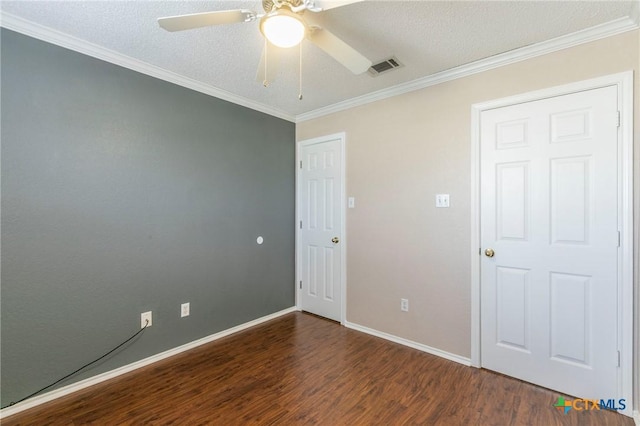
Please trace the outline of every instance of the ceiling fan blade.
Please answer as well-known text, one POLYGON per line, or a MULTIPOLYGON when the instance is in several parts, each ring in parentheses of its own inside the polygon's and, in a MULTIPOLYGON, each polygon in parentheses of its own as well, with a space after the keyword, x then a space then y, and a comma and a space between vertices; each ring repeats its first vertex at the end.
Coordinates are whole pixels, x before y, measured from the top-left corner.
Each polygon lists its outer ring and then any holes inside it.
POLYGON ((256 74, 256 81, 262 84, 274 82, 278 71, 280 59, 279 54, 279 49, 270 43, 266 42, 262 52, 261 57, 256 74), (265 72, 265 59, 266 61, 266 75, 265 72))
POLYGON ((237 23, 251 21, 256 19, 256 14, 250 10, 241 9, 237 10, 230 10, 210 12, 183 15, 160 18, 158 20, 159 25, 164 29, 171 32, 191 29, 215 25, 237 23))
POLYGON ((356 75, 366 72, 372 64, 372 62, 353 48, 336 36, 327 30, 322 28, 315 28, 307 32, 307 39, 323 50, 356 75))
POLYGON ((356 3, 364 1, 365 0, 312 0, 308 3, 312 3, 311 7, 308 7, 309 10, 314 11, 322 10, 323 11, 339 7, 345 6, 349 4, 356 3))

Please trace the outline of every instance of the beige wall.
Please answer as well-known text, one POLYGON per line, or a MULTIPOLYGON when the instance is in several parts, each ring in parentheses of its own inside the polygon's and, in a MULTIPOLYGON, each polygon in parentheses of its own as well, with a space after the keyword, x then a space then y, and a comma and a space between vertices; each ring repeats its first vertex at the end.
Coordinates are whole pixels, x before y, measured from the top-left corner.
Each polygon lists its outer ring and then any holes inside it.
MULTIPOLYGON (((347 195, 356 197, 356 208, 347 212, 347 321, 365 326, 465 357, 470 357, 470 169, 470 128, 472 104, 623 71, 635 70, 636 88, 640 63, 640 31, 636 30, 424 89, 297 124, 297 141, 343 131, 347 134, 347 195), (452 206, 448 209, 436 209, 433 202, 435 193, 450 193, 452 206), (410 299, 410 312, 404 313, 399 310, 400 298, 410 299)), ((638 223, 640 176, 637 167, 640 162, 640 95, 635 91, 635 205, 636 247, 638 247, 638 223)), ((640 288, 636 268, 636 289, 640 288)))

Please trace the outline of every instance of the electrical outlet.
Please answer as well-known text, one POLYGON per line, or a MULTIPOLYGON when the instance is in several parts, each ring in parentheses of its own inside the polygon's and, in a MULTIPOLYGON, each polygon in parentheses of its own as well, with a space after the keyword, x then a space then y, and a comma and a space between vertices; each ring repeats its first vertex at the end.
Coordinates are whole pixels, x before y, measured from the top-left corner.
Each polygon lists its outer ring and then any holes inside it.
POLYGON ((401 311, 408 312, 409 310, 409 303, 408 299, 401 299, 401 302, 400 307, 401 311))
POLYGON ((181 317, 185 317, 190 315, 190 303, 189 302, 181 304, 181 317))
POLYGON ((152 326, 152 311, 148 311, 148 312, 141 313, 141 328, 150 327, 152 326))

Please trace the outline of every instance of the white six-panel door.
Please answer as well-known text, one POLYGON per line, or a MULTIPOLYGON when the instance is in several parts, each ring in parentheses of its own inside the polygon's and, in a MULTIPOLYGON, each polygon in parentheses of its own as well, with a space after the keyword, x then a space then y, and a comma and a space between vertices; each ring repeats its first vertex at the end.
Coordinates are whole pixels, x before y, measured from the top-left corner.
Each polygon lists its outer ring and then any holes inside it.
POLYGON ((618 104, 616 87, 606 87, 482 112, 481 117, 481 256, 481 360, 484 367, 578 397, 608 398, 618 394, 617 294, 618 236, 617 190, 618 186, 617 153, 618 104))
POLYGON ((342 154, 344 139, 338 136, 302 142, 299 149, 298 200, 299 233, 298 244, 298 268, 300 303, 302 310, 338 321, 342 321, 342 252, 343 248, 342 221, 343 198, 342 154))

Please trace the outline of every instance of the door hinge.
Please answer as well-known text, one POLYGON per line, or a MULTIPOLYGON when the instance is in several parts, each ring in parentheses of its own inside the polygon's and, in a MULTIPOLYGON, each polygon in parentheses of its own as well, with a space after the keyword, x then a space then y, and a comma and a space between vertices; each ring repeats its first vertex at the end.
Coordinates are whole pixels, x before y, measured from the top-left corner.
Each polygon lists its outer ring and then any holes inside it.
POLYGON ((302 169, 303 168, 302 163, 302 161, 300 161, 299 164, 299 168, 302 169))
POLYGON ((481 252, 481 248, 480 246, 478 253, 479 255, 483 254, 481 252))
POLYGON ((617 245, 617 247, 621 247, 621 234, 619 230, 617 233, 618 240, 617 245))
POLYGON ((299 228, 302 229, 302 220, 300 220, 299 224, 299 228))
POLYGON ((621 112, 619 111, 617 111, 617 127, 619 128, 621 124, 621 112))
POLYGON ((620 367, 621 365, 621 352, 619 351, 617 351, 617 367, 620 367))
POLYGON ((299 283, 299 289, 302 289, 302 280, 300 280, 299 283))

